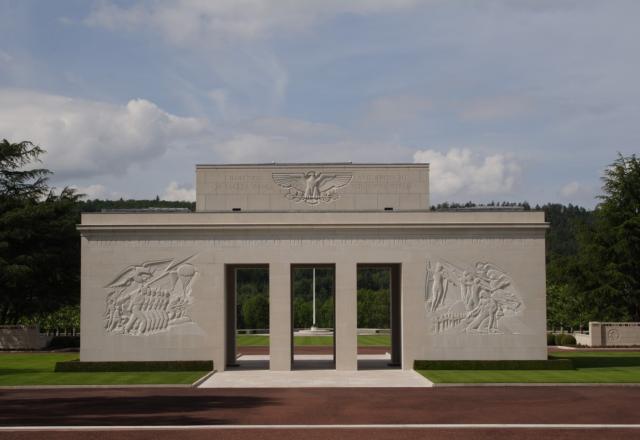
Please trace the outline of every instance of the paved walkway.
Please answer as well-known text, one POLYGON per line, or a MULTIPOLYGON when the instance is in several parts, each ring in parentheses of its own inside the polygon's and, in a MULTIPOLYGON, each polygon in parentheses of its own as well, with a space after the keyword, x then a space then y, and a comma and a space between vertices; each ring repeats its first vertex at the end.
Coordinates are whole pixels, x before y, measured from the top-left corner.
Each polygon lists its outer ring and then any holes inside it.
POLYGON ((470 387, 466 388, 328 388, 218 389, 117 389, 3 390, 0 394, 0 426, 85 426, 108 425, 112 426, 171 425, 262 425, 394 424, 598 424, 640 424, 640 388, 591 387, 519 388, 496 387, 490 388, 470 387))
POLYGON ((387 355, 359 355, 358 359, 361 366, 368 369, 353 371, 341 371, 330 368, 331 356, 321 355, 296 355, 295 360, 301 369, 289 371, 268 371, 268 356, 260 355, 244 355, 238 358, 239 368, 216 373, 198 387, 203 388, 339 388, 348 387, 393 388, 402 387, 406 388, 425 387, 432 387, 433 383, 412 370, 405 370, 385 368, 389 360, 387 355))
POLYGON ((550 438, 556 440, 639 439, 640 389, 634 388, 592 387, 576 388, 566 387, 544 388, 526 387, 519 389, 499 387, 489 388, 470 387, 462 389, 387 388, 160 389, 40 390, 4 390, 0 395, 0 436, 1 440, 109 440, 140 439, 167 440, 176 438, 194 440, 221 438, 233 440, 320 440, 335 438, 348 440, 473 439, 495 440, 500 439, 534 440, 550 438), (38 431, 27 431, 26 427, 39 427, 38 431))

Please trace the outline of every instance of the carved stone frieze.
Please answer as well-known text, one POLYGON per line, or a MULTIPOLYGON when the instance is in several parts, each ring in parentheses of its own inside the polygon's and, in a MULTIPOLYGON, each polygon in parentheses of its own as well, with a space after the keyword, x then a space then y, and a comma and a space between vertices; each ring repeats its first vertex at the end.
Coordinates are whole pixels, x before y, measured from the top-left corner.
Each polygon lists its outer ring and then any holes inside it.
POLYGON ((189 308, 192 302, 192 287, 198 273, 193 265, 188 262, 193 256, 183 260, 167 259, 148 261, 128 267, 119 274, 105 287, 107 291, 104 327, 108 333, 132 335, 149 335, 165 331, 176 325, 192 322, 189 312, 189 308))
POLYGON ((473 268, 460 267, 443 260, 433 263, 427 260, 425 290, 425 306, 427 317, 431 319, 431 334, 454 333, 464 333, 493 335, 510 332, 501 326, 501 322, 505 316, 513 316, 520 315, 524 307, 521 297, 510 276, 492 262, 477 262, 473 268))
POLYGON ((285 197, 296 202, 302 202, 311 205, 316 205, 322 202, 327 203, 335 201, 339 198, 338 189, 347 186, 352 180, 352 173, 334 173, 330 174, 313 171, 309 171, 305 173, 273 173, 272 176, 274 182, 286 190, 285 197))

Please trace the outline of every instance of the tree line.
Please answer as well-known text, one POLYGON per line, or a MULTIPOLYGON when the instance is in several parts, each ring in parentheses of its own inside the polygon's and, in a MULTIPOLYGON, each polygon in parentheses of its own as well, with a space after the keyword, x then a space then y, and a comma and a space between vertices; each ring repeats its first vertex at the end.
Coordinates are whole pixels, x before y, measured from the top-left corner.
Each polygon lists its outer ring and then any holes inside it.
POLYGON ((547 295, 548 327, 553 328, 561 327, 577 329, 585 327, 589 321, 640 321, 640 161, 635 154, 627 157, 620 155, 604 172, 602 178, 602 192, 599 197, 599 203, 593 211, 573 206, 566 207, 554 205, 546 215, 552 226, 547 235, 547 295))
MULTIPOLYGON (((75 322, 68 311, 78 309, 80 294, 80 239, 76 228, 82 212, 97 212, 106 209, 176 208, 194 210, 194 203, 162 201, 157 197, 151 200, 86 200, 71 187, 55 191, 47 184, 51 171, 37 166, 44 150, 28 141, 12 143, 4 139, 0 144, 0 324, 54 322, 53 315, 75 322)), ((526 202, 493 202, 487 205, 445 203, 432 207, 433 210, 467 209, 485 206, 512 209, 542 209, 551 225, 546 242, 548 328, 581 328, 591 321, 640 321, 640 162, 636 156, 619 156, 602 173, 602 190, 598 205, 592 210, 573 205, 549 204, 532 207, 526 202)), ((388 279, 384 275, 360 270, 358 277, 358 327, 388 327, 389 311, 388 279)), ((268 274, 247 274, 238 279, 238 323, 246 328, 263 328, 268 325, 268 274)), ((311 283, 308 270, 302 269, 294 277, 294 326, 308 328, 311 324, 311 283)), ((333 327, 332 271, 317 270, 317 324, 321 327, 333 327)))
MULTIPOLYGON (((269 329, 268 269, 236 269, 237 311, 237 327, 244 329, 269 329)), ((384 269, 367 268, 359 270, 357 276, 358 328, 389 328, 390 318, 390 310, 389 271, 384 269)), ((313 279, 312 268, 293 268, 293 293, 292 297, 293 323, 294 328, 310 328, 313 323, 313 279)), ((319 267, 316 271, 316 327, 321 328, 334 328, 334 269, 319 267)))

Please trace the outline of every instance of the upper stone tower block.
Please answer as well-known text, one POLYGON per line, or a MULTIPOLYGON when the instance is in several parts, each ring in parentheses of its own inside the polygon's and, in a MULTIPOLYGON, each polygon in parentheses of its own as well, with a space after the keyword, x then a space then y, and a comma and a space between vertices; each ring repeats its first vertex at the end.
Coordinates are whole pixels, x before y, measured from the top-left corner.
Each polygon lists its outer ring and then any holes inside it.
POLYGON ((196 211, 342 211, 429 210, 429 164, 363 164, 341 163, 306 163, 284 164, 275 163, 271 164, 196 165, 196 211))

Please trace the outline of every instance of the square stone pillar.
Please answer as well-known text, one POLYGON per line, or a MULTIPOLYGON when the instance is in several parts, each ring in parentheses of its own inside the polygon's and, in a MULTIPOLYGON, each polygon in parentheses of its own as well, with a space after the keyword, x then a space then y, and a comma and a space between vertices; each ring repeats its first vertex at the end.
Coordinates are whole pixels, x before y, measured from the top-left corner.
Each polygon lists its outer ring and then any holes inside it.
POLYGON ((404 261, 401 267, 402 274, 401 282, 402 302, 401 300, 402 317, 402 370, 411 370, 415 359, 429 359, 428 353, 424 349, 432 344, 429 328, 430 322, 425 321, 424 295, 426 268, 426 261, 404 261))
POLYGON ((337 262, 336 265, 335 320, 336 370, 357 370, 357 266, 355 262, 337 262))
POLYGON ((603 336, 603 327, 601 322, 589 322, 589 334, 591 342, 591 347, 596 347, 603 346, 605 342, 603 336))
POLYGON ((269 312, 270 340, 270 370, 281 371, 291 370, 292 350, 291 295, 291 291, 290 264, 278 262, 269 264, 269 312))

